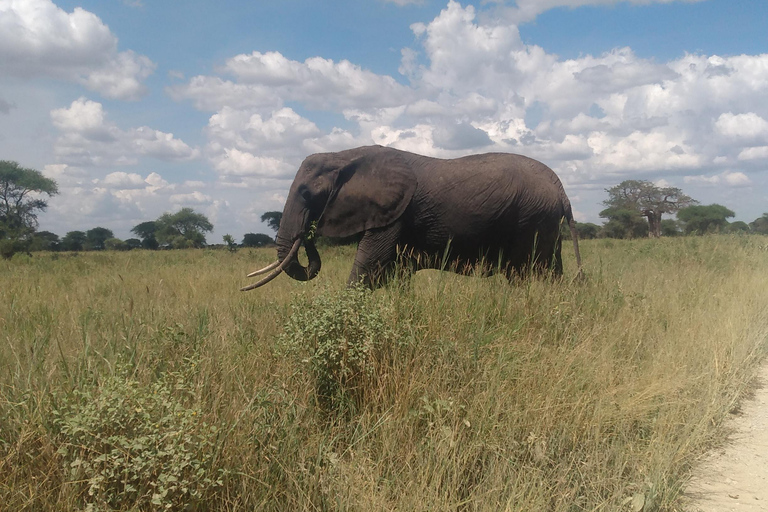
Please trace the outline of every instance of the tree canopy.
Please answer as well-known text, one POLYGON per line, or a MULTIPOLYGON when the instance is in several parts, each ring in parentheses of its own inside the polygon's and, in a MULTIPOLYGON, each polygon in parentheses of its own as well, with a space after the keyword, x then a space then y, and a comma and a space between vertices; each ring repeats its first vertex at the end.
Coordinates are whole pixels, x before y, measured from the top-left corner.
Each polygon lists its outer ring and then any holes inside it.
POLYGON ((684 229, 686 234, 701 234, 722 231, 729 225, 727 218, 734 217, 735 213, 729 209, 719 204, 712 204, 710 205, 698 205, 690 206, 680 210, 677 215, 679 220, 684 223, 684 229))
POLYGON ((261 221, 266 222, 268 226, 276 232, 279 230, 280 223, 282 218, 282 212, 276 211, 269 211, 261 215, 261 221))
POLYGON ((764 234, 768 235, 768 213, 764 213, 763 215, 752 222, 748 224, 752 233, 764 234))
POLYGON ((252 233, 246 233, 243 238, 241 245, 244 247, 262 247, 274 244, 274 239, 268 235, 260 233, 256 234, 252 233))
POLYGON ((200 248, 206 245, 205 233, 213 230, 213 226, 205 215, 195 212, 193 209, 186 207, 175 213, 165 213, 158 218, 156 222, 157 229, 155 234, 156 238, 160 245, 175 248, 189 248, 193 247, 200 248))
POLYGON ((636 238, 647 237, 649 232, 648 224, 638 210, 616 207, 614 208, 609 208, 600 212, 600 216, 609 219, 602 227, 602 235, 611 238, 636 238))
POLYGON ((141 240, 141 247, 154 250, 158 248, 159 244, 156 238, 157 224, 155 221, 146 221, 134 226, 131 230, 131 232, 138 236, 141 240))
POLYGON ((680 227, 678 221, 671 219, 665 219, 661 221, 661 232, 662 236, 667 237, 679 236, 682 232, 681 233, 680 227))
POLYGON ((31 237, 38 225, 37 214, 47 209, 47 202, 40 197, 43 193, 51 197, 59 192, 55 181, 44 176, 41 172, 34 169, 21 167, 17 162, 2 160, 0 164, 0 253, 7 258, 11 256, 16 252, 28 249, 31 242, 31 237))
POLYGON ((90 229, 86 233, 86 243, 84 248, 87 250, 103 250, 107 248, 105 242, 109 239, 114 239, 114 235, 112 231, 106 228, 100 227, 90 229))
POLYGON ((82 231, 69 231, 64 237, 61 241, 60 246, 62 250, 69 251, 82 251, 86 243, 87 239, 86 233, 82 231))
POLYGON ((617 223, 626 222, 624 229, 627 234, 640 232, 636 225, 637 219, 632 215, 628 215, 627 212, 636 212, 638 216, 647 218, 648 228, 647 234, 651 237, 661 237, 661 223, 663 214, 669 214, 677 212, 681 209, 699 202, 682 193, 681 189, 672 187, 659 187, 649 181, 641 180, 625 180, 619 184, 606 190, 610 197, 602 203, 607 207, 599 215, 617 223))
MULTIPOLYGON (((575 226, 579 239, 592 239, 597 238, 601 230, 601 226, 593 223, 587 222, 583 223, 578 221, 575 226)), ((563 229, 567 234, 569 230, 566 227, 564 222, 563 229)))
POLYGON ((29 248, 30 251, 55 251, 59 250, 60 242, 58 235, 48 231, 38 231, 33 234, 31 244, 29 248))

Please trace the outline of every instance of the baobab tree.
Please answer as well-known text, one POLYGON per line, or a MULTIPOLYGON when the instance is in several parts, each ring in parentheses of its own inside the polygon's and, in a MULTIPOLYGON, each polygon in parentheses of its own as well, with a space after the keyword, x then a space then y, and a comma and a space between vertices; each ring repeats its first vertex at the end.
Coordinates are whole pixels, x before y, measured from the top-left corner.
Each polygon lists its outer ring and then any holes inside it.
POLYGON ((649 237, 655 238, 661 236, 661 223, 663 214, 672 214, 683 208, 699 203, 685 194, 679 188, 671 187, 659 187, 649 181, 641 180, 625 180, 619 184, 606 190, 610 197, 602 203, 608 208, 600 213, 601 217, 612 218, 612 212, 625 211, 634 211, 647 218, 649 230, 649 237))

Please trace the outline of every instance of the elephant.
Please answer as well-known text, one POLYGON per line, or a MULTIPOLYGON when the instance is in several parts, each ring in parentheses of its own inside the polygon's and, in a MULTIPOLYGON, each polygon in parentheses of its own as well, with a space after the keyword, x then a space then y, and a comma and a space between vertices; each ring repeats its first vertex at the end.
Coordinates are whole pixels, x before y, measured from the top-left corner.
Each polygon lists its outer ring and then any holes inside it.
POLYGON ((315 244, 314 236, 341 237, 362 234, 348 282, 351 286, 361 282, 373 289, 385 284, 397 269, 407 275, 425 268, 450 270, 462 274, 474 272, 478 265, 484 265, 484 275, 500 272, 512 280, 531 273, 562 276, 560 224, 564 219, 570 227, 579 275, 581 270, 578 240, 570 202, 557 175, 543 163, 521 155, 505 153, 486 153, 451 159, 438 159, 383 146, 367 146, 343 151, 310 155, 301 164, 289 192, 276 238, 278 260, 266 267, 251 273, 248 277, 269 273, 265 278, 241 289, 245 291, 262 286, 284 272, 294 279, 304 281, 313 279, 321 269, 321 260, 315 244), (298 250, 303 243, 307 256, 307 267, 299 263, 298 250))

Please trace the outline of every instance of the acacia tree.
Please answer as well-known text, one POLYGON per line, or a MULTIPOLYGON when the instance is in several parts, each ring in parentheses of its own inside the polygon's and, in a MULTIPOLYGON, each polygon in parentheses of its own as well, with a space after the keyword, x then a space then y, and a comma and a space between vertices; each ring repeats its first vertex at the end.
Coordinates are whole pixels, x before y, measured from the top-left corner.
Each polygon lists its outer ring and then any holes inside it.
POLYGON ((768 234, 768 213, 764 213, 761 217, 758 218, 754 221, 749 223, 749 225, 751 232, 761 234, 768 234))
POLYGON ((141 246, 146 249, 157 249, 159 245, 155 236, 157 229, 157 225, 155 221, 147 221, 134 226, 131 230, 131 232, 138 236, 141 240, 141 246))
POLYGON ((252 233, 246 233, 243 238, 241 245, 244 247, 262 247, 274 244, 274 239, 268 235, 260 233, 256 234, 252 233))
POLYGON ((112 231, 106 228, 100 227, 90 229, 86 233, 86 239, 85 250, 104 250, 106 247, 106 241, 115 237, 112 231))
POLYGON ((40 171, 21 167, 17 162, 9 161, 0 161, 0 251, 4 257, 8 258, 20 250, 28 250, 32 235, 38 226, 37 214, 47 208, 47 202, 40 198, 40 194, 46 194, 50 197, 58 193, 57 185, 54 180, 44 177, 40 171))
POLYGON ((660 237, 662 231, 661 227, 662 215, 675 213, 681 209, 698 203, 699 202, 682 193, 681 189, 673 187, 658 187, 649 181, 641 180, 626 180, 607 190, 609 198, 602 203, 608 208, 600 213, 601 217, 611 218, 616 211, 634 211, 648 220, 648 237, 660 237))
POLYGON ((158 218, 156 222, 157 229, 156 234, 157 241, 162 245, 168 246, 174 248, 181 248, 202 247, 206 245, 205 232, 213 231, 213 226, 205 215, 196 212, 191 208, 186 207, 173 214, 169 213, 165 213, 158 218))
POLYGON ((279 228, 282 216, 282 212, 276 211, 269 211, 261 215, 261 221, 266 222, 268 226, 276 232, 280 229, 279 228))
POLYGON ((681 209, 678 213, 678 219, 684 223, 686 234, 703 234, 712 232, 723 231, 729 224, 727 218, 734 217, 735 213, 729 209, 719 204, 713 204, 709 205, 696 205, 681 209))
POLYGON ((60 246, 62 250, 69 251, 82 251, 87 240, 86 233, 81 231, 69 231, 61 241, 60 246))
POLYGON ((29 248, 30 251, 55 251, 59 250, 60 242, 58 235, 48 231, 38 231, 33 234, 31 244, 29 248))

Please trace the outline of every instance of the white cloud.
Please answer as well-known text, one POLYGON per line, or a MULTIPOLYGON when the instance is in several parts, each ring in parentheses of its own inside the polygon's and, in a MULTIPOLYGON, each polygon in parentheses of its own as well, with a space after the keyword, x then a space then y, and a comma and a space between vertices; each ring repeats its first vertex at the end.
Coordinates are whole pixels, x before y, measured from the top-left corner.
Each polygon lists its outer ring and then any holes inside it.
MULTIPOLYGON (((400 72, 407 85, 347 61, 335 61, 319 57, 296 62, 277 52, 256 52, 230 57, 218 71, 221 76, 198 76, 167 90, 176 100, 192 100, 198 109, 213 111, 205 131, 208 142, 204 153, 220 176, 217 184, 230 190, 258 186, 283 194, 301 159, 309 153, 341 149, 375 143, 439 157, 453 157, 477 151, 508 151, 539 158, 557 171, 567 186, 601 191, 616 180, 630 178, 664 180, 671 186, 715 184, 729 188, 760 182, 753 177, 768 164, 768 104, 763 99, 768 86, 768 54, 730 56, 688 54, 667 62, 638 57, 630 48, 617 48, 602 54, 563 59, 521 39, 516 24, 497 16, 498 9, 466 6, 451 0, 433 20, 410 26, 416 38, 411 48, 401 49, 400 72), (324 128, 311 111, 321 109, 344 115, 344 125, 324 128)), ((613 1, 520 0, 519 21, 554 7, 617 3, 613 1)))
POLYGON ((279 91, 281 99, 300 101, 314 108, 334 109, 339 108, 374 107, 386 107, 400 104, 411 95, 411 91, 388 76, 375 74, 345 60, 338 62, 320 57, 313 57, 301 62, 290 60, 277 52, 260 53, 255 51, 249 55, 242 54, 229 59, 224 70, 238 77, 238 83, 259 85, 272 87, 279 91))
POLYGON ((202 193, 198 191, 195 191, 190 193, 184 194, 175 194, 170 196, 169 201, 177 205, 191 205, 208 204, 213 202, 211 197, 202 193))
POLYGON ((168 91, 175 100, 190 99, 202 110, 219 110, 225 107, 238 108, 260 108, 275 109, 281 107, 285 101, 299 101, 313 108, 324 109, 364 108, 390 106, 401 103, 414 93, 388 76, 375 74, 345 60, 337 62, 319 57, 313 57, 301 62, 288 59, 278 52, 261 53, 256 51, 250 54, 241 54, 228 59, 222 71, 236 77, 236 82, 208 76, 198 76, 191 79, 188 84, 170 87, 168 91))
POLYGON ((257 113, 252 113, 246 110, 239 110, 229 107, 225 107, 209 119, 207 131, 210 139, 221 145, 235 146, 241 149, 252 150, 272 148, 278 148, 300 144, 304 139, 317 136, 321 133, 315 124, 300 116, 289 108, 284 108, 274 111, 267 117, 257 113))
POLYGON ((51 121, 61 134, 57 140, 54 149, 55 153, 61 162, 73 165, 85 166, 92 165, 124 165, 135 164, 141 155, 169 161, 187 161, 200 157, 200 151, 191 147, 171 134, 145 127, 122 130, 107 120, 102 104, 83 98, 76 100, 67 108, 55 109, 51 111, 51 121))
POLYGON ((741 172, 726 172, 723 177, 726 183, 727 184, 732 187, 743 187, 748 186, 752 184, 752 182, 748 176, 741 172))
POLYGON ((740 151, 737 158, 739 161, 762 160, 768 160, 768 146, 760 146, 758 147, 751 147, 744 149, 740 151))
POLYGON ((192 101, 197 109, 205 111, 215 111, 227 107, 242 109, 256 108, 269 109, 279 108, 283 103, 277 92, 267 86, 254 84, 241 84, 215 77, 203 76, 195 76, 186 84, 169 87, 167 91, 172 98, 178 101, 187 99, 192 101))
POLYGON ((128 237, 130 228, 143 221, 156 218, 170 207, 172 203, 170 199, 176 192, 177 187, 163 179, 157 172, 151 172, 144 178, 142 174, 117 171, 100 176, 104 172, 97 168, 84 168, 63 164, 52 164, 44 167, 43 173, 48 177, 55 179, 60 187, 55 201, 50 201, 48 211, 41 217, 48 229, 62 236, 68 231, 77 229, 86 230, 100 225, 112 229, 119 238, 128 237))
POLYGON ((684 176, 684 183, 714 186, 724 186, 734 188, 747 187, 753 184, 751 180, 745 173, 738 171, 726 171, 720 174, 707 176, 703 175, 697 176, 684 176))
POLYGON ((277 158, 256 156, 248 152, 239 150, 235 148, 229 148, 224 151, 224 154, 219 157, 215 167, 217 171, 224 175, 264 177, 291 177, 295 171, 294 167, 277 158))
POLYGON ((753 112, 734 115, 731 111, 720 115, 715 124, 717 131, 728 138, 741 139, 747 143, 755 141, 768 141, 768 121, 753 112))
POLYGON ((520 23, 533 20, 540 14, 554 8, 561 7, 566 7, 573 8, 590 5, 612 5, 623 2, 635 4, 668 3, 677 1, 692 2, 704 1, 702 0, 516 0, 516 7, 507 9, 507 19, 511 22, 520 23))
POLYGON ((118 52, 116 37, 96 15, 79 7, 68 13, 58 7, 50 0, 0 0, 0 65, 4 74, 24 78, 38 76, 51 77, 76 82, 109 98, 133 100, 144 94, 146 89, 142 82, 153 72, 155 65, 148 57, 136 54, 132 51, 118 52))
POLYGON ((96 182, 108 188, 117 188, 122 189, 131 188, 146 188, 146 180, 136 173, 128 173, 120 171, 110 173, 102 180, 96 182))

